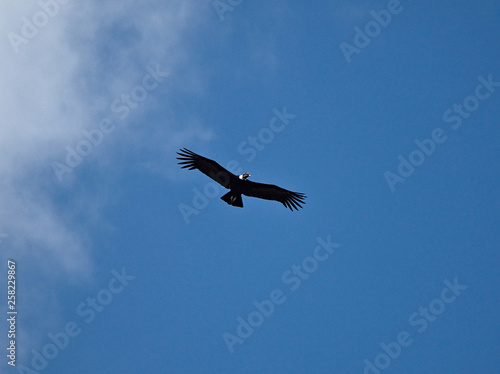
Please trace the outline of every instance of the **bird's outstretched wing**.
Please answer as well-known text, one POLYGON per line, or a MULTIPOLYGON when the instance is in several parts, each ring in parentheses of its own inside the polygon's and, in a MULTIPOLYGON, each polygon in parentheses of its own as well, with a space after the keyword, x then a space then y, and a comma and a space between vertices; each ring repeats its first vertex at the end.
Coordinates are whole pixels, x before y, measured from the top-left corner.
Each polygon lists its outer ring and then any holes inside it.
POLYGON ((260 198, 262 199, 279 201, 286 207, 293 211, 295 209, 302 208, 301 204, 305 204, 304 198, 306 198, 305 194, 296 192, 289 191, 275 185, 253 182, 248 180, 244 182, 244 186, 242 193, 247 196, 260 198))
POLYGON ((231 178, 235 178, 236 176, 221 166, 216 162, 207 158, 201 156, 185 148, 184 148, 179 152, 176 153, 181 157, 177 157, 182 168, 186 168, 190 170, 197 169, 211 178, 226 188, 229 188, 230 184, 231 178))

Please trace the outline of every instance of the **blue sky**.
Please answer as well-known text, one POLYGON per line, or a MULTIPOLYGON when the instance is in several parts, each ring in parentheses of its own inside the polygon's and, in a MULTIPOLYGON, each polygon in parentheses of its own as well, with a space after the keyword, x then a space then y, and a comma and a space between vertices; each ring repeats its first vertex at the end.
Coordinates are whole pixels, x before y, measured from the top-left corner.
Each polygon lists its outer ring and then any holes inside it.
MULTIPOLYGON (((499 4, 493 0, 472 4, 446 1, 435 4, 410 1, 264 2, 234 1, 119 1, 78 3, 46 0, 31 4, 8 3, 0 5, 2 111, 0 177, 0 240, 2 277, 7 277, 7 259, 16 261, 16 367, 9 366, 4 354, 1 373, 138 373, 497 373, 500 364, 499 281, 498 178, 500 133, 499 4), (175 152, 183 147, 252 175, 251 180, 273 184, 308 195, 305 207, 293 213, 276 202, 243 197, 244 209, 230 207, 218 198, 226 192, 199 172, 179 169, 175 152)), ((6 317, 0 327, 2 346, 9 347, 6 317)))

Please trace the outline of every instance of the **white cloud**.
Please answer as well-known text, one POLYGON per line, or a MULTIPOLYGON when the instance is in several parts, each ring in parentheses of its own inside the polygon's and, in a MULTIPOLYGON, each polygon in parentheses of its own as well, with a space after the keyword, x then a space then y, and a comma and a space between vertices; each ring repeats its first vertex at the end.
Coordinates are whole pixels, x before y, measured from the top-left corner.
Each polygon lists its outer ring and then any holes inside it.
MULTIPOLYGON (((178 67, 189 63, 189 50, 185 47, 187 31, 202 23, 202 8, 194 1, 179 0, 167 3, 153 0, 139 3, 130 0, 105 2, 95 0, 82 3, 69 1, 67 5, 60 5, 45 25, 41 26, 35 36, 13 47, 9 39, 13 33, 22 37, 23 16, 32 21, 41 10, 40 4, 10 1, 0 4, 0 22, 3 26, 0 48, 0 99, 2 105, 2 125, 0 129, 0 147, 2 154, 0 161, 0 232, 10 235, 2 240, 2 262, 8 257, 14 258, 26 268, 38 269, 29 293, 51 294, 46 300, 53 300, 51 288, 58 279, 69 279, 73 282, 89 280, 92 269, 91 247, 82 217, 88 220, 95 219, 103 202, 83 193, 73 193, 75 173, 71 173, 63 183, 59 183, 50 166, 52 161, 63 161, 66 145, 73 145, 82 138, 81 130, 92 128, 104 117, 112 115, 109 108, 113 100, 140 83, 148 65, 157 63, 174 76, 178 67)), ((161 118, 157 121, 167 124, 161 127, 154 123, 143 131, 154 131, 156 141, 144 142, 154 150, 159 148, 159 141, 171 135, 180 142, 186 142, 191 138, 209 139, 212 133, 196 120, 182 128, 168 125, 168 119, 161 118)), ((110 135, 111 140, 96 151, 96 155, 107 160, 113 159, 113 140, 134 143, 134 131, 127 129, 128 118, 122 124, 123 132, 118 128, 110 135)), ((174 88, 166 84, 158 89, 136 114, 149 107, 159 104, 154 95, 168 97, 174 88)), ((192 82, 193 93, 204 87, 198 82, 192 82)), ((179 145, 171 141, 169 146, 171 150, 179 145)), ((43 24, 43 17, 36 21, 43 24)))

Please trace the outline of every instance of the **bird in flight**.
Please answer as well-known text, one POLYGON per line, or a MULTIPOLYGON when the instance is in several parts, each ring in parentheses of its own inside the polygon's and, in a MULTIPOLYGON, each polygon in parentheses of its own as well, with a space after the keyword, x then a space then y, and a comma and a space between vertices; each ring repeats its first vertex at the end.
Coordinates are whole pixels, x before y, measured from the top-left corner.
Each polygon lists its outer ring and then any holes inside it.
POLYGON ((300 205, 305 203, 304 199, 307 197, 302 193, 292 192, 274 185, 254 182, 247 179, 251 174, 247 172, 238 176, 230 172, 214 161, 199 155, 185 148, 176 153, 181 157, 177 157, 182 168, 186 168, 189 170, 197 169, 217 182, 226 188, 231 190, 220 198, 230 205, 238 207, 243 207, 242 195, 281 202, 283 205, 293 211, 303 207, 300 205))

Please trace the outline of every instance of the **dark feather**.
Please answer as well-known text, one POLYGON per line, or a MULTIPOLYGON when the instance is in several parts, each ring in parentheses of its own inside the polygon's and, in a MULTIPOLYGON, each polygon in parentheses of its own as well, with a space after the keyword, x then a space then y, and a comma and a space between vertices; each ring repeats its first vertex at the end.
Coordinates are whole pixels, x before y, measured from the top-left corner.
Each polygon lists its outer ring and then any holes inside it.
POLYGON ((279 201, 286 207, 293 211, 303 207, 301 204, 305 204, 304 199, 307 197, 302 193, 292 192, 275 185, 246 181, 245 186, 242 190, 242 194, 247 196, 260 198, 262 199, 279 201))
POLYGON ((231 179, 237 177, 221 166, 216 162, 207 158, 201 156, 185 148, 184 148, 179 152, 176 153, 180 156, 176 158, 181 161, 179 163, 182 167, 190 170, 197 169, 211 178, 226 188, 229 188, 231 179))

